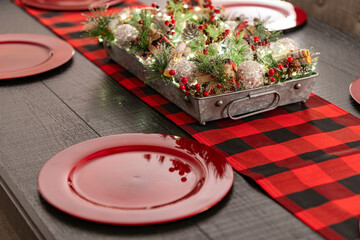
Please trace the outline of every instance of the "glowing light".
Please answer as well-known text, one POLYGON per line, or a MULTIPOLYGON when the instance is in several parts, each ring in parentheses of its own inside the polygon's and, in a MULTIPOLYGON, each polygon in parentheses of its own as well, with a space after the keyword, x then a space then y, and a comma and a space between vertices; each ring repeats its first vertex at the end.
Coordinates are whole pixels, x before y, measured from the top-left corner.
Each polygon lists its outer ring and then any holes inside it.
POLYGON ((139 12, 142 11, 138 8, 134 10, 137 12, 139 12))
POLYGON ((162 13, 160 11, 157 15, 160 17, 161 15, 162 17, 162 13))
POLYGON ((197 15, 193 15, 193 17, 191 17, 195 20, 198 20, 198 16, 197 15))
POLYGON ((189 5, 185 4, 184 3, 183 8, 188 8, 188 6, 189 5))
POLYGON ((200 11, 200 7, 195 7, 194 10, 196 11, 200 11))
POLYGON ((124 20, 128 17, 127 16, 126 14, 121 14, 121 16, 120 16, 122 20, 124 20))

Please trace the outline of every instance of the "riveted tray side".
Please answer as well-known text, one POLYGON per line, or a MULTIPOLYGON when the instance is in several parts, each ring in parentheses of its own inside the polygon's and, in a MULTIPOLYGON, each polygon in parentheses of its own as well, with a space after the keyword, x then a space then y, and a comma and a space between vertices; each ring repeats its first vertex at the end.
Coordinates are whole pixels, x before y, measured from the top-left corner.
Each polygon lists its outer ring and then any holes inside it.
MULTIPOLYGON (((268 111, 275 107, 298 102, 304 102, 308 99, 315 84, 317 73, 307 77, 291 80, 281 83, 252 89, 205 97, 197 98, 191 95, 187 96, 173 84, 167 84, 161 80, 147 82, 147 84, 166 98, 173 103, 203 124, 207 122, 229 117, 233 118, 237 118, 254 113, 268 111)), ((141 80, 145 82, 146 76, 145 67, 136 57, 128 53, 114 44, 105 44, 106 52, 113 60, 126 69, 141 80)))

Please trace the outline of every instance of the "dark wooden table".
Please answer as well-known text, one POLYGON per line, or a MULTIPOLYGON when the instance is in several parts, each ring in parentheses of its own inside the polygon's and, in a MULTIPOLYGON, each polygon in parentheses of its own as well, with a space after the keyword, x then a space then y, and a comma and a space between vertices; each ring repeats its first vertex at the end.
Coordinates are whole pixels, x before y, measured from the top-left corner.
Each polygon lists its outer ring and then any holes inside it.
MULTIPOLYGON (((52 71, 35 76, 19 79, 0 81, 0 166, 1 180, 0 199, 1 207, 22 239, 40 238, 51 239, 214 239, 317 239, 321 237, 275 202, 251 181, 236 173, 233 189, 221 203, 206 212, 190 218, 175 222, 153 226, 135 227, 111 226, 92 223, 74 218, 53 208, 41 198, 37 189, 37 176, 44 163, 58 152, 70 146, 88 139, 115 134, 137 132, 170 134, 189 137, 185 132, 123 88, 77 52, 70 62, 52 71)), ((318 69, 320 76, 314 90, 315 93, 360 118, 360 106, 350 98, 348 89, 351 82, 360 76, 360 39, 343 33, 310 18, 306 26, 286 35, 307 47, 312 46, 322 54, 318 69)), ((14 4, 8 0, 0 0, 0 33, 33 33, 56 36, 14 4)))

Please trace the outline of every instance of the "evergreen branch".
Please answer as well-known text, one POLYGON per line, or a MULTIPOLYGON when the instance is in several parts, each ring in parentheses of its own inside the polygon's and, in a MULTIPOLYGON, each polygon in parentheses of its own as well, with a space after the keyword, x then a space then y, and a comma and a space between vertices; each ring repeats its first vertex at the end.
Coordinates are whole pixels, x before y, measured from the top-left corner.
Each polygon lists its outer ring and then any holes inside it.
POLYGON ((153 53, 152 62, 146 66, 146 72, 149 73, 149 77, 146 80, 146 82, 154 80, 161 79, 165 82, 170 83, 168 82, 172 82, 172 77, 167 77, 163 74, 173 54, 173 48, 165 44, 161 44, 159 49, 153 53))
POLYGON ((113 41, 114 39, 114 35, 111 30, 108 26, 110 22, 114 17, 113 15, 106 15, 107 9, 107 7, 102 7, 98 9, 90 9, 90 11, 91 15, 83 14, 83 15, 87 17, 87 19, 84 23, 84 28, 86 32, 86 35, 89 36, 98 38, 100 42, 105 41, 113 41))

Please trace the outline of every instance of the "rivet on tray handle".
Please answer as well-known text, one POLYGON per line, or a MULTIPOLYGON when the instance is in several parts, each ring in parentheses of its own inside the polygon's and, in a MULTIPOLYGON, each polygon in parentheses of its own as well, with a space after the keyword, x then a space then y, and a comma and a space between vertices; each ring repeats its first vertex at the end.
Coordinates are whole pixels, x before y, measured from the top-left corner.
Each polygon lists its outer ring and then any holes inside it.
POLYGON ((272 91, 263 93, 258 94, 250 95, 248 97, 236 100, 233 101, 228 104, 227 110, 227 114, 230 119, 235 120, 236 120, 254 115, 264 112, 269 111, 275 109, 278 105, 280 101, 281 96, 280 95, 277 91, 272 91), (231 108, 234 104, 254 98, 264 96, 269 94, 274 94, 275 96, 274 100, 267 108, 253 112, 235 117, 231 115, 231 108))

